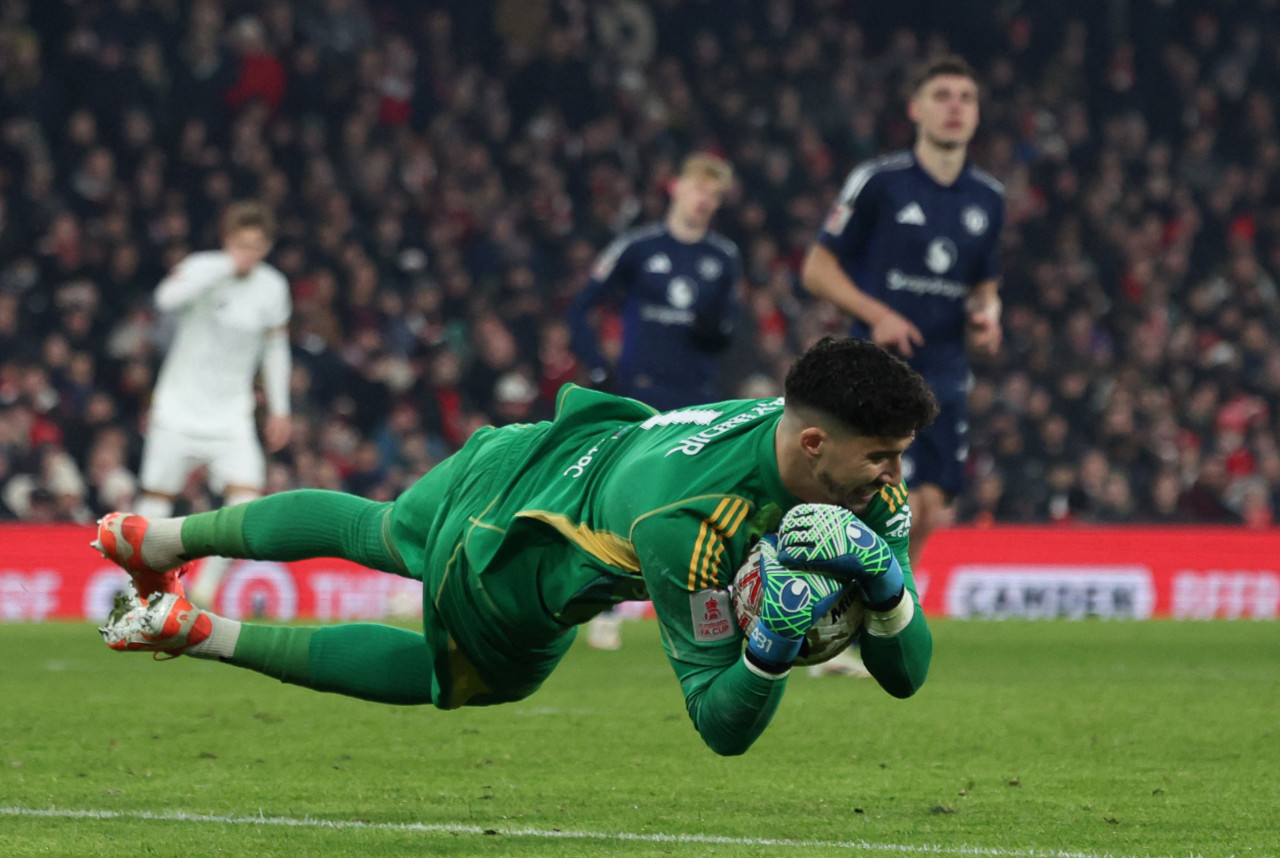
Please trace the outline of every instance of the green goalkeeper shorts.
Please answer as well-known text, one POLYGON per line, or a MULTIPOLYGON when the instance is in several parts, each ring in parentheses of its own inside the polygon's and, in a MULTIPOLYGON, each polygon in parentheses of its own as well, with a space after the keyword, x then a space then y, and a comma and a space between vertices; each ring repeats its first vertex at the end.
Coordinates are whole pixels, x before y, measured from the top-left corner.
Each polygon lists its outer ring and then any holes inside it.
POLYGON ((535 589, 544 566, 561 562, 558 550, 531 546, 529 551, 507 552, 489 568, 475 568, 465 550, 469 539, 491 537, 501 528, 481 522, 484 513, 509 492, 508 477, 540 427, 522 427, 520 432, 486 427, 476 432, 458 453, 435 466, 396 500, 391 513, 391 537, 411 576, 424 581, 424 631, 434 662, 432 697, 434 705, 445 710, 465 705, 487 705, 524 699, 539 688, 572 644, 576 629, 557 622, 544 609, 535 589))

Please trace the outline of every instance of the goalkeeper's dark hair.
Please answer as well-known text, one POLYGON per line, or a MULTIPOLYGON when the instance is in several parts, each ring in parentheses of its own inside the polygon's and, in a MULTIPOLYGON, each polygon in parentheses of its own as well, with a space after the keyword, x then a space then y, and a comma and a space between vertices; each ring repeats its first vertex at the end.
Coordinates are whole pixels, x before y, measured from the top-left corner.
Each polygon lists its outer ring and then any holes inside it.
POLYGON ((922 377, 901 360, 875 344, 862 339, 824 337, 797 359, 786 376, 784 390, 787 407, 809 409, 827 416, 855 433, 868 436, 897 438, 906 437, 932 423, 938 413, 937 401, 922 377))

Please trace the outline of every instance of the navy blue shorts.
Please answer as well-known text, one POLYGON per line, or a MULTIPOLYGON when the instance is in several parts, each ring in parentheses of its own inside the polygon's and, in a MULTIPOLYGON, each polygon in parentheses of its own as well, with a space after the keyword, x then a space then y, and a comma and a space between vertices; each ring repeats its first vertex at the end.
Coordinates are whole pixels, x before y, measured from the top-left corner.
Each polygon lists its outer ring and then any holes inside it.
POLYGON ((961 390, 958 395, 942 396, 939 387, 931 384, 939 403, 940 414, 933 424, 918 433, 913 443, 903 456, 903 475, 908 487, 918 487, 924 484, 934 484, 953 497, 964 489, 968 446, 967 390, 961 390))

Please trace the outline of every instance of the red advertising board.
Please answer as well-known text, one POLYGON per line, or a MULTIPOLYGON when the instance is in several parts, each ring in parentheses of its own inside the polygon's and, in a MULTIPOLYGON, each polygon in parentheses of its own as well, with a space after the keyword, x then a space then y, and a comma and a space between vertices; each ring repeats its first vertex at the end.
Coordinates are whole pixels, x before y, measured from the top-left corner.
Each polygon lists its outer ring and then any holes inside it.
POLYGON ((987 529, 954 529, 937 532, 929 541, 915 579, 927 614, 968 618, 1061 618, 1106 617, 1129 618, 1169 617, 1187 619, 1230 618, 1276 619, 1280 598, 1280 530, 1257 531, 1234 528, 1148 527, 1039 528, 1003 527, 987 529))
MULTIPOLYGON (((1223 528, 1009 528, 941 530, 931 539, 915 579, 928 615, 970 618, 1147 618, 1151 617, 1276 619, 1280 609, 1280 530, 1257 531, 1223 528)), ((290 563, 242 560, 227 573, 212 608, 228 616, 278 619, 359 620, 421 616, 421 583, 370 570, 342 560, 321 559, 290 563)), ((126 576, 87 547, 94 531, 86 526, 0 526, 0 621, 63 619, 103 619, 126 576)))
MULTIPOLYGON (((422 616, 422 589, 421 582, 370 570, 340 559, 316 559, 289 563, 243 560, 233 565, 224 578, 211 607, 218 613, 236 618, 259 616, 276 620, 315 619, 330 621, 422 616)), ((127 575, 88 547, 95 531, 87 526, 0 526, 0 621, 59 619, 103 619, 109 611, 114 593, 128 582, 127 575)))

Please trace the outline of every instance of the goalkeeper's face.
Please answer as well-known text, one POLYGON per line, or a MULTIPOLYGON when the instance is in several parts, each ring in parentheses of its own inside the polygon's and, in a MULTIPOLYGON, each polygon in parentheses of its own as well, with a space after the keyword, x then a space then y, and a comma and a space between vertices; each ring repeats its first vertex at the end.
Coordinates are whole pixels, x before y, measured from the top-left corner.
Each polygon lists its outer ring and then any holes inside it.
POLYGON ((875 495, 886 485, 899 484, 902 480, 902 456, 914 438, 914 434, 903 438, 876 437, 852 434, 823 432, 823 439, 810 452, 809 461, 818 490, 827 496, 819 498, 801 498, 807 501, 840 505, 855 513, 862 513, 875 495))

